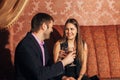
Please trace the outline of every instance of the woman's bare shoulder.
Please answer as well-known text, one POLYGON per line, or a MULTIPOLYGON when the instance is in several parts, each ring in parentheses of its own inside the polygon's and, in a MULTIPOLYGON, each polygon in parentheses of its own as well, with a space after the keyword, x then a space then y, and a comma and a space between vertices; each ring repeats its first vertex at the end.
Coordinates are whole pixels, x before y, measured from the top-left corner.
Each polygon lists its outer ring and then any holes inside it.
POLYGON ((55 47, 56 46, 60 45, 60 41, 59 40, 55 43, 55 47))

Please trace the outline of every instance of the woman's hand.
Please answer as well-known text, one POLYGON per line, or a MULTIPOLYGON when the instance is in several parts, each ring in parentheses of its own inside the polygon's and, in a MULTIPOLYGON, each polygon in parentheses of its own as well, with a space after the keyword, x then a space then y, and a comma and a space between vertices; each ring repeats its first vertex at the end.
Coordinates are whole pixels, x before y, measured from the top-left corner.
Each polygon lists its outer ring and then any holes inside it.
POLYGON ((82 77, 80 77, 76 80, 81 80, 82 77))
POLYGON ((73 77, 71 77, 63 76, 62 80, 77 80, 73 77))
POLYGON ((73 77, 69 77, 68 76, 69 80, 77 80, 73 77))
POLYGON ((67 55, 64 50, 60 50, 59 54, 59 58, 62 59, 64 59, 67 55))

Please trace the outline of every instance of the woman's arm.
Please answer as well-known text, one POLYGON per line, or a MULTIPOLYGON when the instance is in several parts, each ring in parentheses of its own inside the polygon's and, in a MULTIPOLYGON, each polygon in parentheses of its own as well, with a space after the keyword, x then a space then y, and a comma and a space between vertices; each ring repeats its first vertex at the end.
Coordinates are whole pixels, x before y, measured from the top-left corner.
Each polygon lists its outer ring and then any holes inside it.
POLYGON ((57 41, 54 46, 53 52, 54 60, 55 63, 58 61, 60 48, 60 43, 61 42, 57 41))
POLYGON ((87 63, 87 56, 88 52, 87 45, 88 44, 84 43, 84 49, 82 57, 82 65, 79 76, 78 80, 81 80, 86 71, 87 63))
POLYGON ((60 61, 66 57, 67 55, 64 50, 61 50, 60 46, 60 42, 59 41, 55 43, 57 44, 54 45, 53 55, 54 53, 54 62, 60 61))

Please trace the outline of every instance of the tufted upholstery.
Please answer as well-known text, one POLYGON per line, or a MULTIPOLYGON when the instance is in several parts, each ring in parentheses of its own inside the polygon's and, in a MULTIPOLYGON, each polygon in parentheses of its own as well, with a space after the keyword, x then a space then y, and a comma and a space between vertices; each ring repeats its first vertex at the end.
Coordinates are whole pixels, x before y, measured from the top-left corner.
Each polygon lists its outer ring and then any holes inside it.
MULTIPOLYGON (((81 34, 84 40, 87 42, 88 46, 89 53, 88 54, 87 72, 86 73, 90 76, 97 75, 102 79, 116 78, 120 78, 120 26, 112 25, 114 26, 110 25, 106 25, 108 26, 82 26, 80 27, 81 31, 81 34)), ((55 42, 60 38, 61 38, 61 35, 63 35, 63 27, 65 26, 61 25, 55 25, 54 28, 54 32, 53 32, 51 37, 49 41, 48 40, 48 44, 50 40, 49 49, 49 50, 54 49, 50 46, 53 45, 54 45, 55 42)))

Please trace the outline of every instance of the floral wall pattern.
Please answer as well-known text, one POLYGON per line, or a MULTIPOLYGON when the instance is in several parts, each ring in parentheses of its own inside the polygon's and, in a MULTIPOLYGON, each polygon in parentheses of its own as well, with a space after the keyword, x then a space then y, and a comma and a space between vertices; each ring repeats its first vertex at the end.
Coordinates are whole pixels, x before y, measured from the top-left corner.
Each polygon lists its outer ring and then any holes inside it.
MULTIPOLYGON (((119 3, 120 5, 120 0, 74 0, 76 1, 72 0, 43 0, 45 1, 41 0, 30 0, 28 4, 28 6, 26 6, 26 8, 22 15, 22 17, 29 16, 27 17, 32 17, 35 13, 40 12, 44 12, 48 13, 53 16, 55 20, 55 24, 64 24, 67 18, 68 19, 69 17, 73 17, 77 19, 81 25, 101 25, 120 24, 120 8, 119 3)), ((28 22, 29 19, 28 18, 24 19, 28 22)), ((18 21, 19 23, 19 20, 18 21)))
POLYGON ((48 13, 53 16, 55 20, 55 24, 60 25, 58 24, 62 25, 61 24, 63 25, 68 18, 73 17, 77 19, 81 25, 105 25, 116 24, 120 24, 120 0, 43 0, 45 1, 41 0, 29 0, 29 2, 24 11, 20 17, 15 23, 16 24, 21 27, 23 27, 18 23, 24 24, 22 25, 25 26, 30 26, 29 23, 30 25, 30 21, 32 17, 32 16, 38 12, 44 12, 48 13), (26 22, 26 25, 23 25, 25 24, 26 22))

